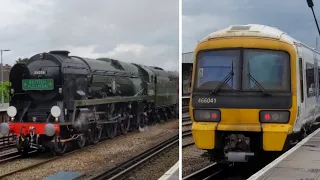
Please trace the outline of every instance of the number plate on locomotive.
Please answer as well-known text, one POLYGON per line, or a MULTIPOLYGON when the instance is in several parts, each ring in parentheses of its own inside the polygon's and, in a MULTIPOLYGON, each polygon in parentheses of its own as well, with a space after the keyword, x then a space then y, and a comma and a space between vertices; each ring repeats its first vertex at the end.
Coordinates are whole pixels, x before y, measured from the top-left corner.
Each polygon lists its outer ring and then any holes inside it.
POLYGON ((212 103, 216 103, 216 98, 198 98, 198 103, 202 103, 200 104, 205 103, 207 104, 212 103))
POLYGON ((22 80, 22 89, 25 90, 53 90, 54 88, 54 80, 52 79, 26 79, 22 80))

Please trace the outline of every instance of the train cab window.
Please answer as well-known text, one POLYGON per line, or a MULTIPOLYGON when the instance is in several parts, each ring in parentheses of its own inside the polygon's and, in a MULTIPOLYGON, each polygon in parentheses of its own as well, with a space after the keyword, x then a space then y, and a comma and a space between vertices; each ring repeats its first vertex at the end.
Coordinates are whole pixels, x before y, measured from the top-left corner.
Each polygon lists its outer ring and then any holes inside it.
POLYGON ((242 89, 245 91, 261 91, 260 87, 252 80, 254 79, 260 83, 267 91, 283 91, 290 92, 290 61, 289 63, 290 58, 288 53, 281 51, 270 50, 254 49, 245 49, 243 57, 243 76, 242 74, 243 80, 242 89))
POLYGON ((314 65, 309 63, 306 63, 306 81, 307 93, 307 97, 311 97, 315 96, 315 92, 314 75, 314 65))
POLYGON ((225 82, 219 89, 223 91, 234 90, 240 90, 240 54, 241 56, 240 50, 214 50, 212 51, 200 52, 197 56, 197 63, 195 73, 195 89, 200 90, 212 90, 216 88, 225 78, 229 77, 229 81, 225 82))
POLYGON ((305 102, 304 101, 304 94, 303 79, 303 68, 302 64, 303 66, 302 60, 303 59, 299 58, 299 65, 300 79, 300 84, 301 98, 301 103, 305 102))

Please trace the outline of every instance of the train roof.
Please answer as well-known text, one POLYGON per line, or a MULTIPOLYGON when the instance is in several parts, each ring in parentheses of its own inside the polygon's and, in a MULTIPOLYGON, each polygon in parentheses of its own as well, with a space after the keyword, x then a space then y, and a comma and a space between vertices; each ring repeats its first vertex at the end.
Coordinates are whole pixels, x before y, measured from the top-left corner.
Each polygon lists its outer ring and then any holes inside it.
POLYGON ((199 43, 212 39, 230 37, 258 37, 275 39, 281 41, 294 45, 295 44, 303 46, 309 49, 318 53, 315 49, 304 44, 299 41, 288 35, 284 32, 274 27, 258 24, 248 24, 246 25, 232 25, 227 28, 217 31, 214 32, 210 34, 199 42, 199 43))

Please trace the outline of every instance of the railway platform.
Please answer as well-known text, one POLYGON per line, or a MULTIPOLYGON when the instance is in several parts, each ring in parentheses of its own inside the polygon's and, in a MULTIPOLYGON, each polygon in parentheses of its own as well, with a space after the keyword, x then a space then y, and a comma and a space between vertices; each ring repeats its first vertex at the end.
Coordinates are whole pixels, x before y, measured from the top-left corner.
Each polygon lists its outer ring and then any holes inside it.
POLYGON ((158 179, 160 180, 179 180, 179 160, 175 165, 170 168, 163 176, 158 179))
POLYGON ((296 145, 259 171, 252 175, 248 180, 277 180, 300 179, 313 180, 320 179, 320 128, 319 128, 296 145))

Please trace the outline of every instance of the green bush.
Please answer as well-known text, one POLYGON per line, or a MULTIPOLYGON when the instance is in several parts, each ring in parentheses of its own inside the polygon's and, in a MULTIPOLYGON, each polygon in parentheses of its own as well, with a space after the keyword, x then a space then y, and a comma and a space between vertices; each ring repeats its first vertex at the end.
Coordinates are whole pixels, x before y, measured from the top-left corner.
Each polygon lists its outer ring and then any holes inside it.
MULTIPOLYGON (((4 83, 3 81, 3 85, 4 91, 3 90, 4 96, 4 102, 7 103, 9 102, 9 94, 10 86, 8 81, 5 81, 4 83)), ((1 96, 2 90, 2 84, 0 81, 0 103, 2 100, 2 94, 1 96)))

